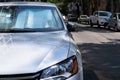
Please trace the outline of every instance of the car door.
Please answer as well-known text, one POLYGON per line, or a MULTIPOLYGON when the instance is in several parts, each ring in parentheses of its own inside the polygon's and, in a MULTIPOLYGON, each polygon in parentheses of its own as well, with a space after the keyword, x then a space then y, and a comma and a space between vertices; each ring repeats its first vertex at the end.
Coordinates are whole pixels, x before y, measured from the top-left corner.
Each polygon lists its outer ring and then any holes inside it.
POLYGON ((117 18, 115 13, 111 18, 110 21, 109 25, 112 27, 116 26, 116 24, 117 18))
POLYGON ((93 23, 96 24, 97 24, 98 14, 98 12, 95 12, 94 14, 93 23))
POLYGON ((117 26, 119 26, 120 22, 120 14, 116 14, 117 19, 116 22, 117 26))

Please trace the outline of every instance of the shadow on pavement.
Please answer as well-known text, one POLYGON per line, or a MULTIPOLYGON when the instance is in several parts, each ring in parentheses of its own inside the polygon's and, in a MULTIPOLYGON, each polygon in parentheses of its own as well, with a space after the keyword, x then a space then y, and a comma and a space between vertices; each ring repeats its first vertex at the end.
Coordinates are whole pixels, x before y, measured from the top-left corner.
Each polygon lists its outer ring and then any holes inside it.
POLYGON ((116 31, 112 30, 102 27, 98 28, 99 27, 90 27, 90 25, 83 25, 83 23, 81 27, 81 24, 77 24, 76 31, 77 32, 81 31, 79 32, 83 31, 87 31, 100 33, 112 33, 116 31))
POLYGON ((99 80, 95 73, 94 74, 93 70, 83 70, 84 74, 84 80, 99 80), (86 76, 87 74, 87 78, 86 76))
POLYGON ((115 39, 117 40, 113 39, 115 40, 111 40, 111 42, 98 44, 92 43, 88 43, 78 44, 78 46, 82 54, 83 60, 84 72, 84 76, 85 80, 116 80, 120 80, 120 39, 115 39), (98 78, 99 76, 99 79, 98 78))

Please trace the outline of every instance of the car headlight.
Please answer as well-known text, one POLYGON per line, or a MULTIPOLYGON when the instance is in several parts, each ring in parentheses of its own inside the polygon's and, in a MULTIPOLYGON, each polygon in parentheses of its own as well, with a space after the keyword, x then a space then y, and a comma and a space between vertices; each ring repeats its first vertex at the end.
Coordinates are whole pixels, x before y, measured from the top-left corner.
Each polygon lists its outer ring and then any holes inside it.
POLYGON ((109 19, 105 18, 104 18, 108 23, 109 19))
POLYGON ((108 19, 106 18, 99 18, 100 21, 103 21, 108 22, 108 19))
POLYGON ((46 69, 42 71, 41 78, 41 80, 43 79, 48 80, 52 80, 50 79, 55 80, 64 80, 77 73, 78 71, 78 65, 77 60, 75 56, 73 56, 61 62, 46 69))

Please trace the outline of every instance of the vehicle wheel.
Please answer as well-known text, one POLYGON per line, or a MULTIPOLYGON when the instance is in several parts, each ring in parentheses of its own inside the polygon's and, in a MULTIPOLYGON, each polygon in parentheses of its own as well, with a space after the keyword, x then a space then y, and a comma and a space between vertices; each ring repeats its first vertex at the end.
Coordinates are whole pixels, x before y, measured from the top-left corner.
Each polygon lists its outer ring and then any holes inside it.
POLYGON ((89 25, 90 24, 88 20, 87 24, 89 25))
POLYGON ((81 20, 80 23, 81 25, 81 20))
POLYGON ((109 26, 107 26, 107 29, 111 29, 111 27, 109 26))
POLYGON ((97 21, 98 28, 100 28, 99 22, 97 21))
POLYGON ((93 27, 92 21, 90 21, 90 27, 93 27))
POLYGON ((104 28, 107 28, 108 27, 107 24, 104 24, 104 28))
POLYGON ((104 29, 105 28, 108 26, 104 25, 104 29))
POLYGON ((114 27, 115 32, 116 31, 118 31, 119 30, 116 24, 114 27))

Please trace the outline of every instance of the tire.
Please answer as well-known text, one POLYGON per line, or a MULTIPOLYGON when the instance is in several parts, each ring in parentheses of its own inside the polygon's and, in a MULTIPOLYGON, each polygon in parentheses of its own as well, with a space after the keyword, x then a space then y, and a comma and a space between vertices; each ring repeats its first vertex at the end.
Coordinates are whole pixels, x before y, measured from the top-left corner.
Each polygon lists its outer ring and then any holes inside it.
POLYGON ((119 31, 118 26, 117 28, 117 23, 114 27, 114 29, 116 32, 119 31))
POLYGON ((80 25, 82 23, 80 20, 80 25))
POLYGON ((107 28, 108 26, 108 24, 104 24, 104 28, 107 28))
POLYGON ((107 26, 105 24, 104 26, 105 30, 107 26))
POLYGON ((100 28, 99 22, 97 21, 98 28, 100 28))
POLYGON ((89 25, 90 23, 88 20, 87 24, 89 25))
POLYGON ((110 30, 112 28, 110 26, 106 26, 108 27, 106 28, 110 30))
POLYGON ((90 21, 90 27, 93 27, 92 21, 90 21))

